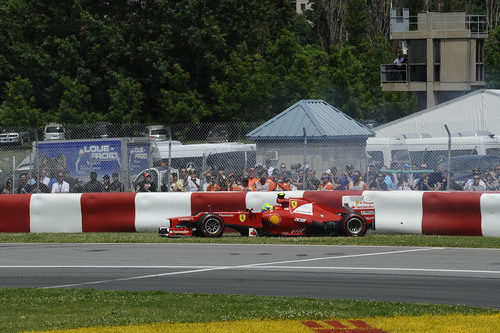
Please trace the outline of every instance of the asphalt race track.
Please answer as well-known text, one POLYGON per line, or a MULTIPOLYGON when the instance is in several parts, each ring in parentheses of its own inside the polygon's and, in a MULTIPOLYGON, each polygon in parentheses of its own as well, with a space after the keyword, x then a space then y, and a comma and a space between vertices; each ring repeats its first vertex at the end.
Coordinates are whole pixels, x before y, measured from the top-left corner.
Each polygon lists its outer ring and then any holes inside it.
POLYGON ((160 290, 178 292, 269 295, 351 299, 367 299, 412 302, 475 305, 500 309, 500 249, 488 249, 391 247, 251 245, 165 244, 0 244, 0 287, 83 288, 132 290, 160 290))

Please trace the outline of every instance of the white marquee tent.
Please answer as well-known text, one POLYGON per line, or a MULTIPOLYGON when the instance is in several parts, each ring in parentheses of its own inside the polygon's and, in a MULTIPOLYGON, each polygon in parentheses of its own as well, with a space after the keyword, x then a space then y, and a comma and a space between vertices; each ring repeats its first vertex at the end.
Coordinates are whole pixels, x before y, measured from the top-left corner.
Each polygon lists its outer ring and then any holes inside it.
POLYGON ((492 134, 500 136, 500 90, 491 90, 481 89, 442 104, 424 110, 374 128, 377 137, 399 137, 403 135, 408 138, 425 137, 443 137, 447 135, 444 124, 447 124, 453 136, 466 136, 492 134))

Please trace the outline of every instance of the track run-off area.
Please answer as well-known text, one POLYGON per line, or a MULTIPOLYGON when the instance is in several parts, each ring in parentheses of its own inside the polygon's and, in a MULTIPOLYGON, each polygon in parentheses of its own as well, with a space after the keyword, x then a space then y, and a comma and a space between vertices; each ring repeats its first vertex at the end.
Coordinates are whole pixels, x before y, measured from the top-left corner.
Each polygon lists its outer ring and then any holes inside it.
POLYGON ((215 294, 250 294, 270 296, 290 296, 343 299, 356 299, 481 306, 500 309, 500 249, 416 247, 370 246, 278 245, 186 244, 18 244, 2 243, 0 247, 0 287, 37 288, 89 288, 107 290, 160 290, 164 291, 215 294))

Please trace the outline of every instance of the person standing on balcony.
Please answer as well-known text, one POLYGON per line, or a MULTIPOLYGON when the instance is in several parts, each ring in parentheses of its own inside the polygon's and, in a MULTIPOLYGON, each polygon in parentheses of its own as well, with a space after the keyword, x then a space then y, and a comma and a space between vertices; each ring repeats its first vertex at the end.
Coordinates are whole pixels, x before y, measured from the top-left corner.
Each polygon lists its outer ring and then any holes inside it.
POLYGON ((394 65, 394 70, 397 70, 397 72, 395 76, 395 79, 399 81, 400 80, 406 80, 406 73, 402 71, 406 69, 405 64, 406 66, 406 59, 405 55, 401 54, 400 53, 396 59, 395 59, 393 63, 395 66, 394 65))
POLYGON ((397 67, 401 67, 406 61, 403 55, 404 54, 398 54, 398 57, 394 60, 393 64, 397 66, 397 67))

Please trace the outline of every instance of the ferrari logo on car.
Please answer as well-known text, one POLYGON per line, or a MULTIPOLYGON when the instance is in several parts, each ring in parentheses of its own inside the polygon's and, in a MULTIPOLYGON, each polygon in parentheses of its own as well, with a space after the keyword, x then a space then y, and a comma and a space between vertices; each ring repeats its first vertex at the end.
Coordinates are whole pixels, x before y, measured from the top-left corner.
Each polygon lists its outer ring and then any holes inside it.
POLYGON ((295 209, 297 206, 297 201, 291 201, 291 204, 290 202, 292 209, 295 209))
POLYGON ((239 217, 240 221, 243 222, 246 220, 246 215, 244 214, 240 214, 239 217))
POLYGON ((272 224, 276 225, 280 223, 281 219, 279 215, 275 214, 269 217, 269 222, 272 224))

